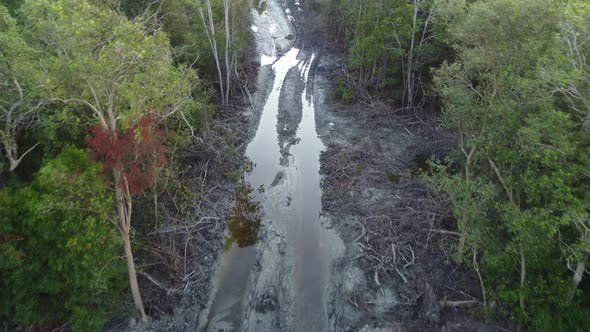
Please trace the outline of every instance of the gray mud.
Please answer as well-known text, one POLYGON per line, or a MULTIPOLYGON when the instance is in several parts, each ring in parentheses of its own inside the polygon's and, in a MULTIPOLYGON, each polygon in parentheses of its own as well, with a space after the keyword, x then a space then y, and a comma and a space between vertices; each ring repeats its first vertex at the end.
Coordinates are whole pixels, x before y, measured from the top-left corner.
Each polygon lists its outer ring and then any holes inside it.
POLYGON ((248 259, 225 257, 217 258, 216 269, 218 274, 233 260, 243 260, 245 273, 241 276, 247 289, 243 298, 228 302, 227 310, 217 315, 211 315, 219 285, 219 277, 210 276, 209 296, 201 296, 199 305, 178 308, 177 315, 153 324, 151 331, 194 331, 212 327, 246 331, 298 331, 495 330, 489 326, 456 309, 444 309, 440 304, 444 299, 457 300, 464 299, 462 292, 476 294, 473 275, 453 263, 445 251, 454 239, 427 231, 434 228, 452 230, 452 224, 446 224, 447 209, 420 180, 416 171, 429 156, 442 157, 456 146, 454 134, 427 125, 413 115, 395 113, 378 103, 374 109, 359 105, 341 105, 332 97, 344 60, 338 50, 328 45, 324 23, 320 15, 294 0, 287 0, 284 7, 274 0, 269 0, 267 10, 261 14, 253 11, 253 28, 261 63, 251 107, 243 111, 249 143, 265 122, 274 121, 262 115, 277 77, 270 66, 293 46, 301 49, 298 56, 300 66, 289 69, 281 86, 273 129, 277 142, 269 142, 269 151, 259 152, 278 156, 264 159, 245 151, 254 161, 272 159, 268 165, 260 164, 249 177, 252 183, 263 184, 265 189, 262 201, 264 213, 257 246, 249 250, 248 259), (317 196, 321 204, 310 209, 319 217, 319 224, 305 224, 301 218, 308 206, 304 198, 317 196), (318 273, 301 270, 302 260, 322 268, 318 273), (240 317, 232 317, 231 306, 243 302, 240 317), (310 119, 315 122, 313 133, 300 131, 310 119), (305 299, 305 290, 316 295, 305 299), (315 285, 310 281, 326 278, 315 285), (298 225, 308 227, 303 233, 298 225), (314 155, 321 153, 319 162, 314 155))
POLYGON ((449 330, 470 331, 491 331, 497 329, 457 309, 446 309, 440 304, 446 300, 466 299, 464 293, 478 294, 473 274, 454 264, 447 252, 454 238, 428 231, 434 229, 453 229, 454 224, 447 224, 449 210, 443 202, 421 182, 419 175, 428 158, 442 158, 456 147, 456 138, 452 133, 425 123, 414 115, 394 112, 378 102, 372 107, 365 105, 341 105, 333 97, 333 91, 340 76, 343 59, 326 48, 314 76, 314 92, 318 132, 327 148, 321 157, 323 215, 328 217, 346 244, 345 255, 335 263, 331 274, 333 291, 330 307, 334 320, 333 331, 449 330))
POLYGON ((283 158, 287 157, 290 146, 296 143, 295 138, 296 133, 302 118, 302 108, 303 106, 301 96, 305 84, 300 78, 300 72, 298 67, 292 67, 287 73, 281 92, 281 96, 279 102, 279 111, 277 119, 277 125, 276 129, 278 134, 279 142, 283 158))
POLYGON ((295 32, 291 22, 283 7, 275 0, 264 0, 265 10, 259 12, 255 9, 252 10, 252 29, 254 33, 257 52, 258 55, 262 55, 264 60, 265 57, 275 57, 288 51, 293 45, 295 32))

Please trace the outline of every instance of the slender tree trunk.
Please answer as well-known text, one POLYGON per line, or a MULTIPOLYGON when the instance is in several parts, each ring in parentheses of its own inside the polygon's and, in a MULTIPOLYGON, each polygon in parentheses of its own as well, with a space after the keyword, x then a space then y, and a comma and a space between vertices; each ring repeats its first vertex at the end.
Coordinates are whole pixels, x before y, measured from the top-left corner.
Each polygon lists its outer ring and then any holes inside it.
POLYGON ((420 4, 417 0, 413 0, 413 16, 412 31, 410 47, 408 54, 407 74, 406 76, 407 80, 406 84, 407 100, 407 108, 413 108, 414 82, 412 70, 413 60, 414 55, 413 55, 415 40, 416 29, 417 21, 417 17, 420 4))
POLYGON ((131 196, 128 190, 123 189, 124 180, 119 170, 114 170, 118 215, 120 231, 124 242, 124 251, 129 278, 130 286, 135 307, 138 311, 143 322, 147 322, 147 317, 145 313, 137 280, 136 269, 134 262, 130 238, 130 226, 132 207, 131 196))
MULTIPOLYGON (((578 288, 580 282, 582 281, 586 268, 585 260, 589 258, 589 254, 587 254, 582 256, 582 257, 578 262, 572 278, 572 285, 574 289, 574 290, 578 288)), ((583 240, 584 242, 590 240, 590 231, 586 231, 585 236, 583 236, 583 240)))
POLYGON ((526 262, 524 253, 521 249, 520 254, 520 263, 521 267, 520 278, 520 290, 521 292, 519 300, 519 305, 521 310, 524 311, 525 309, 525 299, 524 292, 526 276, 526 262))
POLYGON ((201 20, 205 30, 208 41, 209 41, 214 58, 218 74, 220 92, 222 103, 223 105, 227 105, 227 97, 225 93, 223 78, 220 61, 219 58, 219 54, 216 40, 215 39, 215 27, 210 0, 206 0, 204 1, 207 7, 207 20, 205 17, 202 7, 201 0, 197 0, 198 7, 201 20))
POLYGON ((147 316, 146 316, 142 301, 137 279, 136 270, 134 262, 133 257, 129 235, 127 232, 124 237, 124 250, 129 278, 130 282, 130 286, 133 298, 136 309, 139 311, 142 321, 145 322, 147 321, 147 316))
MULTIPOLYGON (((13 118, 14 113, 17 112, 18 106, 17 108, 18 102, 7 109, 0 105, 0 110, 2 110, 3 116, 5 122, 3 130, 0 130, 0 139, 2 140, 2 144, 4 148, 6 158, 9 160, 9 171, 11 172, 15 170, 21 162, 24 157, 37 147, 41 142, 37 143, 19 156, 17 142, 16 140, 18 128, 22 125, 23 116, 16 115, 17 120, 13 118)), ((21 102, 25 102, 22 96, 22 90, 20 90, 20 86, 15 79, 15 85, 18 87, 21 94, 21 102)), ((37 108, 42 104, 40 104, 35 107, 37 108)))
POLYGON ((17 166, 21 163, 22 159, 30 152, 36 148, 36 147, 42 143, 38 142, 33 147, 29 148, 26 152, 22 154, 17 158, 14 157, 19 155, 18 154, 16 143, 13 147, 14 149, 9 151, 9 148, 6 144, 5 151, 10 163, 10 166, 9 171, 11 172, 15 170, 17 166))
POLYGON ((477 274, 479 279, 482 291, 483 302, 483 306, 487 308, 487 300, 486 295, 485 288, 482 276, 479 270, 479 267, 477 261, 477 252, 474 248, 473 257, 473 262, 472 260, 473 267, 477 274))
POLYGON ((231 33, 229 25, 229 20, 230 0, 224 0, 224 9, 225 31, 226 38, 225 49, 225 56, 226 76, 226 80, 225 95, 226 103, 229 103, 230 88, 231 74, 231 60, 229 55, 230 41, 231 33))
POLYGON ((578 261, 577 266, 572 279, 572 285, 574 289, 577 289, 579 285, 583 278, 583 274, 585 273, 585 263, 583 260, 579 260, 581 261, 578 261))
MULTIPOLYGON (((9 161, 9 170, 10 172, 14 171, 21 161, 14 157, 16 148, 15 145, 16 145, 13 141, 14 139, 8 135, 12 135, 8 132, 9 128, 4 133, 0 132, 0 135, 3 136, 3 143, 6 157, 9 161)), ((9 125, 7 121, 6 128, 7 126, 7 129, 9 125)))
POLYGON ((461 231, 460 234, 458 250, 458 254, 456 260, 456 262, 460 264, 463 263, 465 247, 466 237, 466 231, 461 231))

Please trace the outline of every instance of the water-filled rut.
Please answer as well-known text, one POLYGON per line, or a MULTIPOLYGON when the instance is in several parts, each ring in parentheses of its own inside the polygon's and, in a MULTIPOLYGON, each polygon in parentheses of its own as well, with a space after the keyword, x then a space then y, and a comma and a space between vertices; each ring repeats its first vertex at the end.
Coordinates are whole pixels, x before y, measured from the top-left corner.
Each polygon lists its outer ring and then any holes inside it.
POLYGON ((323 226, 329 222, 321 216, 321 196, 319 168, 319 156, 324 147, 316 132, 312 69, 317 56, 311 52, 291 47, 292 17, 273 1, 268 1, 268 9, 261 13, 253 11, 254 23, 253 28, 261 58, 261 66, 256 99, 261 103, 253 106, 262 112, 255 136, 247 147, 246 154, 254 168, 245 174, 245 179, 256 191, 256 197, 262 209, 262 217, 259 234, 260 242, 252 245, 241 245, 237 240, 225 251, 215 279, 215 289, 206 324, 202 328, 207 331, 232 330, 254 331, 261 330, 324 331, 329 329, 327 311, 330 263, 342 250, 343 245, 337 235, 323 226), (269 79, 273 85, 268 92, 269 79))

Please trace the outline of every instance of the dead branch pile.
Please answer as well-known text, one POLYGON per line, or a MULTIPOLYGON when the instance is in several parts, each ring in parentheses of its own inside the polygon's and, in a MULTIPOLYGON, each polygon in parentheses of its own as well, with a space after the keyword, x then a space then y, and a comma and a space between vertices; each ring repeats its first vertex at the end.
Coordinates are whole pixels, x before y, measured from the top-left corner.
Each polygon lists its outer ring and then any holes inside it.
POLYGON ((177 172, 171 177, 158 194, 160 208, 155 224, 138 231, 138 240, 135 245, 140 248, 138 256, 143 268, 139 278, 148 315, 154 318, 172 314, 175 307, 180 304, 196 308, 205 306, 210 294, 210 282, 216 258, 222 247, 226 228, 226 220, 233 198, 235 184, 239 178, 240 168, 243 162, 239 149, 246 139, 244 135, 236 132, 245 125, 241 117, 222 112, 218 119, 214 119, 214 125, 180 162, 177 172))
MULTIPOLYGON (((463 300, 466 296, 457 296, 456 292, 450 294, 448 286, 464 289, 465 285, 458 286, 465 278, 454 280, 449 271, 453 268, 447 250, 458 234, 444 222, 449 219, 450 212, 445 202, 422 184, 412 168, 418 163, 412 159, 396 162, 384 158, 388 146, 373 135, 360 138, 352 138, 350 145, 330 144, 321 157, 323 181, 323 208, 336 219, 349 220, 335 227, 346 228, 342 233, 345 243, 353 243, 353 252, 348 259, 357 262, 372 280, 371 285, 377 289, 387 284, 397 291, 400 303, 431 323, 438 321, 442 307, 449 303, 446 298, 463 300)), ((411 126, 412 118, 397 118, 395 124, 387 122, 375 123, 375 127, 404 127, 412 136, 426 135, 430 129, 423 125, 411 126)), ((358 308, 371 308, 362 304, 362 299, 355 298, 348 301, 358 308)), ((422 151, 412 151, 416 160, 422 151)), ((383 117, 375 116, 377 120, 383 117)))

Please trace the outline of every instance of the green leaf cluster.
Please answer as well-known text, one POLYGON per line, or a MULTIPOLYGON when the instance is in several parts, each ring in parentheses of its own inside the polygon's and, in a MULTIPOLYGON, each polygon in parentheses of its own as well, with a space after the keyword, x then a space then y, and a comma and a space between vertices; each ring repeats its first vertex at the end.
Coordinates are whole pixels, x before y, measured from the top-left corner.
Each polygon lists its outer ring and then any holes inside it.
POLYGON ((111 224, 110 218, 114 198, 99 175, 99 166, 88 161, 86 151, 68 146, 59 156, 46 162, 30 184, 16 189, 5 189, 0 192, 0 233, 18 234, 22 239, 0 243, 0 278, 3 290, 0 294, 0 316, 5 328, 50 326, 57 323, 67 322, 70 329, 78 331, 100 330, 105 322, 105 315, 126 285, 123 261, 119 258, 120 244, 119 236, 111 224))
MULTIPOLYGON (((171 45, 169 32, 144 17, 127 17, 115 9, 115 2, 66 0, 30 0, 0 5, 0 97, 2 103, 26 101, 18 105, 20 113, 30 111, 32 105, 43 101, 40 111, 30 113, 30 120, 12 132, 21 152, 39 141, 39 147, 25 157, 14 173, 0 172, 0 274, 2 285, 0 296, 0 329, 49 329, 64 325, 69 329, 81 331, 101 330, 105 320, 128 286, 127 276, 121 255, 122 241, 116 225, 115 201, 112 180, 100 171, 99 166, 88 161, 84 144, 89 128, 96 126, 101 115, 121 133, 146 114, 158 119, 160 128, 169 134, 169 154, 177 154, 195 143, 194 138, 205 130, 210 113, 208 83, 202 80, 195 69, 178 60, 178 54, 171 45), (18 78, 19 87, 12 82, 18 78)), ((179 156, 169 156, 169 166, 158 174, 158 189, 170 182, 184 169, 178 165, 179 156)), ((168 9, 177 11, 181 1, 167 1, 168 9)), ((4 149, 0 148, 0 158, 4 161, 4 149)))
POLYGON ((428 179, 431 185, 449 196, 461 235, 458 260, 471 265, 472 255, 478 255, 489 303, 497 303, 496 313, 526 324, 537 330, 584 330, 590 327, 588 304, 582 305, 581 300, 589 294, 573 281, 576 266, 588 266, 590 215, 590 178, 588 173, 590 101, 587 87, 590 82, 590 68, 586 60, 590 55, 589 35, 590 7, 583 1, 558 2, 543 0, 520 1, 508 0, 489 0, 466 4, 461 1, 439 1, 434 8, 449 32, 448 41, 455 49, 456 59, 434 70, 434 85, 443 102, 443 116, 446 125, 458 133, 464 159, 458 160, 463 166, 464 173, 449 176, 443 166, 428 179))
MULTIPOLYGON (((398 0, 369 1, 365 0, 350 0, 340 1, 332 0, 326 2, 323 9, 327 16, 333 23, 336 36, 346 45, 347 55, 347 63, 353 82, 353 90, 364 89, 371 93, 386 92, 390 98, 392 91, 397 100, 402 98, 394 94, 402 88, 409 65, 415 80, 420 77, 427 79, 431 76, 429 69, 452 56, 451 48, 444 42, 447 32, 438 25, 433 24, 433 19, 430 15, 432 1, 420 1, 416 4, 419 8, 415 28, 413 23, 414 6, 412 1, 398 0), (412 64, 407 60, 412 58, 412 64), (414 36, 414 44, 411 43, 414 36)), ((360 91, 353 91, 356 95, 360 91)))

